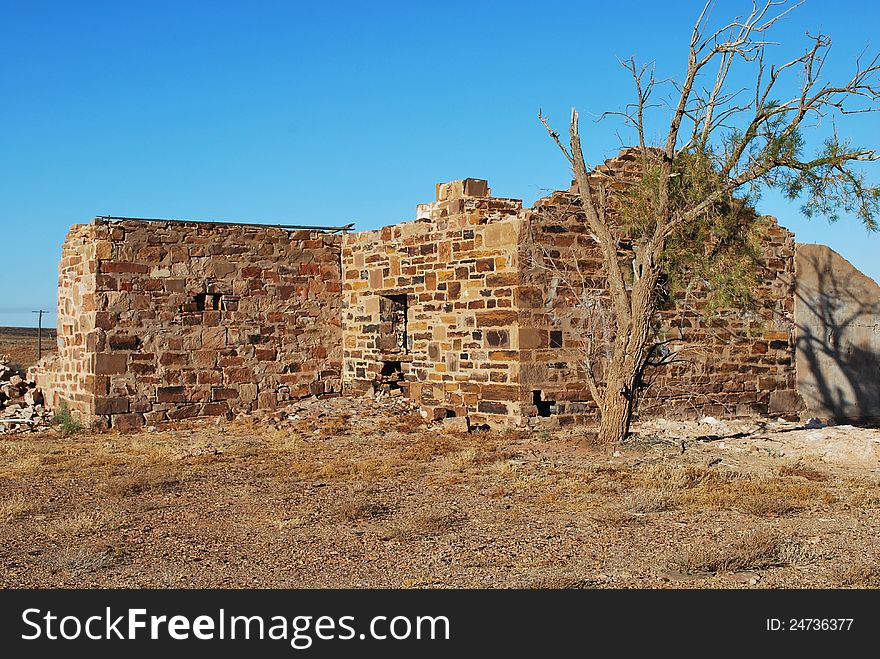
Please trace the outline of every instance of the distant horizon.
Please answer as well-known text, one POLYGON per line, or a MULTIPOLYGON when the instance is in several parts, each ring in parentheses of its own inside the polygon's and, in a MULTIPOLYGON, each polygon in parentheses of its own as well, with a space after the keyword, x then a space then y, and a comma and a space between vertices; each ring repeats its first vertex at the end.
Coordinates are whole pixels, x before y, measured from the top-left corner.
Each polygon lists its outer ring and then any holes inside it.
MULTIPOLYGON (((38 321, 34 317, 31 324, 11 324, 8 320, 13 319, 20 318, 24 319, 25 314, 21 313, 0 313, 0 329, 38 329, 38 321)), ((52 311, 50 315, 44 314, 42 329, 46 329, 57 330, 57 326, 56 311, 52 311)))

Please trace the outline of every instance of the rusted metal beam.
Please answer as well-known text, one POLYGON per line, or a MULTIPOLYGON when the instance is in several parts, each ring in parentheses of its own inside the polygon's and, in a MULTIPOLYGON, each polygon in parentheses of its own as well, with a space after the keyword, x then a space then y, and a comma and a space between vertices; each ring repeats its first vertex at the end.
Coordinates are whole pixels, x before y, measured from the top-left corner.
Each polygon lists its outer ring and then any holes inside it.
POLYGON ((161 222, 185 224, 208 224, 265 228, 278 228, 288 230, 311 230, 334 233, 339 232, 344 233, 354 230, 354 222, 341 226, 289 225, 279 224, 269 224, 249 222, 221 221, 210 221, 181 219, 128 217, 104 215, 95 218, 109 223, 126 221, 149 222, 161 222))

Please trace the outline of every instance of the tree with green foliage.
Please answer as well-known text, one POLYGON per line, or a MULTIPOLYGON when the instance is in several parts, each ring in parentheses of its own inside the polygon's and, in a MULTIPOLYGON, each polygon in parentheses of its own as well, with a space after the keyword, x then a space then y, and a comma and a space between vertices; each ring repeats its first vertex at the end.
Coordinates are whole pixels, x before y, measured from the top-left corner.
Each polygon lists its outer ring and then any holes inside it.
POLYGON ((684 78, 676 83, 661 144, 648 144, 645 116, 657 84, 652 65, 638 65, 634 59, 623 62, 635 86, 635 101, 617 114, 633 129, 638 141, 639 180, 617 193, 614 182, 593 176, 584 159, 577 110, 572 111, 567 145, 542 113, 539 118, 572 167, 578 190, 578 200, 592 237, 601 250, 610 301, 611 342, 600 382, 587 373, 601 416, 597 439, 604 443, 618 442, 627 435, 640 388, 640 379, 659 344, 657 314, 659 306, 674 288, 701 284, 719 305, 746 304, 755 275, 753 254, 760 240, 761 220, 746 201, 763 189, 776 188, 794 199, 802 199, 804 214, 835 219, 840 211, 856 215, 869 230, 877 230, 880 189, 867 183, 859 164, 879 159, 874 149, 857 147, 837 134, 836 122, 852 113, 876 112, 880 98, 880 55, 856 62, 851 78, 837 82, 826 81, 822 74, 832 41, 825 34, 807 35, 808 45, 798 57, 775 65, 768 62, 768 34, 781 18, 800 5, 774 0, 752 5, 750 13, 712 31, 708 25, 714 0, 708 1, 692 29, 684 78), (803 133, 831 122, 835 126, 816 154, 806 156, 803 133), (730 74, 733 66, 750 68, 754 83, 747 91, 736 87, 730 74), (625 243, 628 256, 621 260, 620 247, 625 243))

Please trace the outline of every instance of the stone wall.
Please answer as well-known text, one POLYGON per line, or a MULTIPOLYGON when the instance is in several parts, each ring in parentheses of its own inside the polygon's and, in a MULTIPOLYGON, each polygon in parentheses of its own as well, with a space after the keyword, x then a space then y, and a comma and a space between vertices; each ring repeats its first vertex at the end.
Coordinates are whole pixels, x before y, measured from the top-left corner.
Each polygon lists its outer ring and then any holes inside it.
POLYGON ((345 235, 343 250, 343 304, 344 377, 348 390, 361 392, 378 388, 400 388, 434 416, 469 416, 473 424, 519 418, 517 291, 519 274, 518 247, 524 214, 520 200, 491 198, 485 180, 467 179, 437 186, 436 202, 417 207, 418 220, 377 230, 345 235), (406 328, 393 321, 394 305, 405 305, 406 328), (401 331, 409 338, 399 341, 394 336, 401 331))
POLYGON ((212 223, 127 221, 106 223, 98 219, 92 225, 73 227, 63 252, 59 298, 59 353, 56 361, 39 366, 37 377, 55 404, 63 398, 88 421, 120 428, 198 416, 211 416, 271 407, 287 399, 341 390, 341 358, 339 236, 313 230, 293 231, 277 228, 212 223))
MULTIPOLYGON (((793 326, 794 292, 794 236, 771 217, 763 217, 759 285, 752 291, 755 305, 747 311, 723 308, 711 313, 706 309, 706 290, 699 287, 680 293, 661 310, 663 340, 671 340, 663 349, 671 363, 646 370, 638 414, 644 417, 722 416, 796 412, 800 401, 795 389, 793 326)), ((523 266, 520 313, 521 383, 524 404, 531 397, 532 405, 523 408, 528 415, 554 416, 562 423, 593 420, 598 412, 585 377, 585 362, 591 362, 600 380, 613 338, 612 309, 604 278, 601 252, 589 233, 573 183, 571 190, 556 192, 536 203, 529 215, 520 260, 523 266)), ((590 176, 611 191, 621 191, 638 176, 636 150, 629 149, 597 168, 590 176)), ((620 198, 609 197, 612 224, 615 220, 613 208, 620 198)), ((624 261, 628 248, 625 239, 618 248, 624 261)))
MULTIPOLYGON (((474 424, 520 424, 547 417, 560 424, 595 420, 596 408, 584 375, 585 325, 604 322, 585 311, 582 296, 609 312, 601 255, 586 226, 574 189, 552 194, 525 211, 517 200, 491 198, 486 181, 467 179, 437 186, 437 201, 417 207, 420 220, 347 236, 343 248, 344 306, 344 378, 350 391, 400 388, 433 416, 468 415, 474 424)), ((800 404, 795 388, 793 330, 794 236, 770 218, 765 218, 761 283, 753 293, 757 304, 748 313, 729 309, 705 316, 705 292, 696 290, 681 296, 662 312, 667 338, 676 337, 677 362, 648 372, 639 413, 644 416, 747 415, 771 412, 794 414, 800 404)), ((633 155, 627 151, 598 169, 594 176, 614 176, 635 166, 633 155)), ((596 333, 599 352, 614 337, 596 333)))
MULTIPOLYGON (((613 337, 603 331, 600 310, 609 308, 602 259, 580 211, 575 189, 557 192, 524 210, 519 200, 492 198, 486 180, 468 179, 437 185, 435 202, 418 206, 416 221, 341 236, 314 230, 295 231, 261 226, 130 220, 73 227, 64 248, 59 281, 59 356, 43 362, 37 374, 53 405, 65 399, 80 416, 119 428, 191 417, 253 410, 311 394, 385 391, 411 397, 432 418, 467 416, 472 424, 574 423, 595 420, 596 408, 584 375, 585 327, 592 324, 599 354, 613 337)), ((679 359, 645 374, 640 416, 737 415, 796 412, 802 403, 795 389, 793 328, 794 235, 765 217, 762 282, 754 292, 757 307, 745 313, 728 309, 707 318, 700 289, 678 297, 662 311, 665 334, 679 359)), ((638 168, 631 150, 595 170, 611 190, 622 190, 638 168)), ((631 248, 621 241, 621 259, 631 248)))
POLYGON ((797 331, 797 384, 806 406, 806 414, 826 420, 845 420, 872 421, 880 420, 880 286, 855 268, 844 258, 825 245, 797 245, 797 289, 795 311, 797 331))
MULTIPOLYGON (((729 416, 796 412, 799 405, 795 388, 793 328, 794 234, 778 226, 774 218, 765 217, 761 282, 753 292, 755 306, 747 312, 729 308, 706 312, 706 291, 697 289, 681 294, 661 311, 662 335, 673 362, 646 370, 642 395, 637 413, 644 417, 729 416)), ((601 252, 586 231, 585 222, 569 195, 559 193, 539 204, 528 220, 532 245, 524 244, 523 263, 543 256, 548 268, 524 268, 520 315, 521 381, 524 402, 533 398, 526 415, 552 414, 562 423, 591 420, 597 412, 587 385, 584 362, 588 355, 590 334, 597 348, 592 352, 593 364, 600 377, 613 335, 605 328, 613 327, 610 301, 604 282, 601 252)))
POLYGON ((59 265, 57 317, 57 352, 43 359, 32 373, 42 390, 47 407, 57 410, 62 400, 66 402, 71 412, 84 417, 91 415, 94 405, 95 392, 91 353, 87 344, 87 338, 95 330, 96 306, 95 290, 98 271, 97 237, 98 229, 95 225, 74 225, 66 236, 59 265))

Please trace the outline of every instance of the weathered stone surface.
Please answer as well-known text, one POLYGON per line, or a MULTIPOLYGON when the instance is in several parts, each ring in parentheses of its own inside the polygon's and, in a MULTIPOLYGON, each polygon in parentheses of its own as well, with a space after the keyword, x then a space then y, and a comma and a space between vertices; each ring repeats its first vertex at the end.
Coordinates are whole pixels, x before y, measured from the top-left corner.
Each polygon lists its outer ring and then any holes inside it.
POLYGON ((787 414, 795 413, 805 409, 805 405, 801 394, 795 390, 777 390, 770 393, 769 404, 769 409, 770 413, 787 414))
POLYGON ((445 428, 453 432, 460 432, 465 433, 470 431, 470 425, 467 417, 465 416, 444 418, 442 422, 444 427, 445 428))
POLYGON ((797 388, 802 395, 809 415, 822 418, 871 421, 880 419, 880 286, 831 249, 822 245, 798 245, 796 257, 797 271, 797 294, 795 300, 797 388))
MULTIPOLYGON (((583 340, 578 335, 578 323, 588 323, 581 304, 573 304, 562 278, 582 282, 586 293, 607 304, 601 253, 589 235, 573 190, 554 193, 525 211, 517 200, 490 198, 488 190, 471 195, 466 181, 455 181, 437 186, 437 202, 417 206, 418 221, 345 236, 342 250, 344 381, 352 393, 379 386, 389 368, 399 369, 410 395, 432 418, 435 410, 459 410, 475 423, 514 423, 546 413, 567 421, 596 419, 596 411, 583 370, 583 340), (405 341, 395 337, 401 324, 383 316, 383 299, 406 296, 405 341), (551 259, 551 269, 529 267, 538 258, 551 259), (552 267, 564 273, 575 264, 566 277, 552 277, 552 267)), ((793 348, 789 341, 793 324, 794 236, 766 217, 768 237, 764 245, 765 274, 755 294, 758 309, 751 320, 732 310, 719 322, 689 311, 702 305, 700 295, 662 313, 665 326, 686 329, 688 343, 700 357, 668 369, 651 370, 649 387, 638 412, 642 417, 673 412, 693 415, 768 413, 770 391, 793 388, 793 348)), ((616 188, 625 189, 625 178, 637 175, 632 153, 626 151, 601 167, 599 176, 616 176, 616 188)))
POLYGON ((111 417, 111 427, 122 431, 131 430, 136 430, 144 426, 145 420, 143 414, 137 413, 129 413, 127 414, 116 414, 111 417))
POLYGON ((339 264, 340 236, 314 231, 206 223, 122 221, 111 225, 101 221, 72 227, 63 246, 59 274, 58 332, 59 352, 34 369, 51 408, 66 400, 75 415, 87 421, 108 417, 113 427, 131 427, 147 418, 152 422, 191 416, 225 414, 231 405, 246 412, 260 405, 275 406, 278 373, 288 372, 288 384, 309 392, 316 380, 332 378, 314 388, 332 393, 341 390, 340 268, 339 264), (293 291, 290 296, 278 295, 281 289, 293 291), (267 389, 261 397, 257 392, 258 385, 267 389), (260 337, 256 351, 251 337, 260 337))

